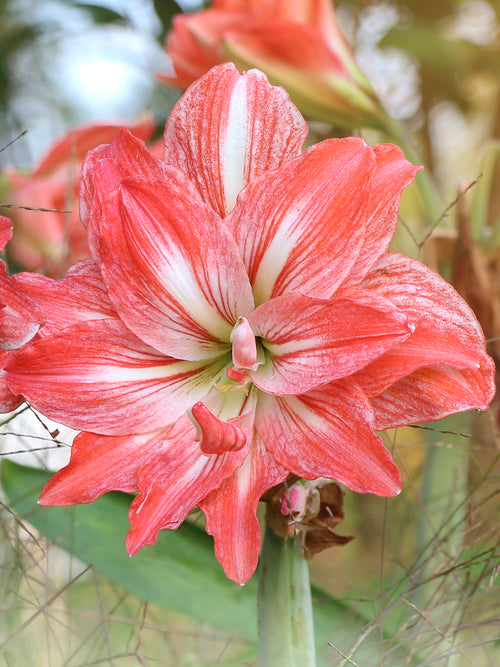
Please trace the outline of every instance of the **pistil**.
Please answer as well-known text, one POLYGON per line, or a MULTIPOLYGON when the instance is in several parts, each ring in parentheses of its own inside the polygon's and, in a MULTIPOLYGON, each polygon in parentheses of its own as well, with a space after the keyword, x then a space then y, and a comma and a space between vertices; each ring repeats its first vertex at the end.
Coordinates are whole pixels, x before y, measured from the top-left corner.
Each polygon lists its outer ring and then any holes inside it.
POLYGON ((204 454, 208 455, 240 450, 246 444, 246 437, 242 430, 234 423, 235 419, 225 422, 219 419, 202 403, 198 401, 188 413, 188 414, 196 429, 195 441, 200 442, 200 448, 204 454))

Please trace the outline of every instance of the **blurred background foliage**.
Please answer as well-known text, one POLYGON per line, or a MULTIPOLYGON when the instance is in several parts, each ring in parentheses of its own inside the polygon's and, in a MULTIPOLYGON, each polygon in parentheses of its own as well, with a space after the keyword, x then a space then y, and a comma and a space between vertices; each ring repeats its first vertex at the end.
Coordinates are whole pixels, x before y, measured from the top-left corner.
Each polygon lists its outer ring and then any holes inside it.
POLYGON ((4 146, 23 130, 28 129, 26 140, 15 144, 3 162, 29 167, 55 138, 74 125, 96 119, 132 119, 148 107, 158 114, 158 121, 163 121, 178 95, 155 82, 154 72, 166 65, 162 45, 173 14, 181 10, 173 0, 158 1, 158 15, 153 3, 148 1, 118 0, 99 4, 64 0, 2 0, 0 6, 0 80, 2 84, 0 145, 4 146))
MULTIPOLYGON (((312 563, 317 618, 321 618, 321 664, 395 667, 429 665, 494 667, 500 663, 499 439, 497 407, 484 414, 451 418, 429 429, 407 428, 385 436, 404 475, 404 492, 396 501, 346 493, 346 518, 339 532, 358 535, 348 546, 323 552, 312 563), (440 461, 441 477, 430 483, 424 472, 432 459, 440 461), (455 493, 443 495, 439 486, 448 475, 448 490, 456 479, 455 493)), ((0 561, 0 663, 10 667, 106 664, 113 665, 255 665, 253 584, 238 592, 249 621, 239 634, 233 625, 235 587, 225 581, 210 603, 221 607, 216 615, 182 589, 182 577, 198 576, 200 601, 205 591, 203 572, 214 587, 221 573, 210 549, 200 546, 192 563, 187 562, 183 576, 165 560, 165 586, 170 575, 178 585, 161 600, 148 601, 148 593, 133 583, 142 562, 133 558, 128 570, 115 567, 124 542, 102 539, 98 556, 80 545, 94 538, 83 520, 76 522, 73 509, 53 517, 54 527, 47 527, 47 512, 34 505, 41 481, 27 484, 25 474, 10 463, 5 468, 0 561)), ((398 245, 451 278, 461 265, 467 288, 477 278, 469 247, 459 256, 457 192, 478 181, 463 197, 462 220, 480 244, 480 264, 490 281, 479 290, 484 311, 498 302, 500 287, 500 258, 497 247, 500 236, 500 182, 495 141, 500 141, 500 0, 395 0, 391 1, 345 0, 337 4, 339 19, 375 89, 390 114, 404 124, 423 155, 441 194, 445 214, 432 231, 414 222, 415 196, 410 191, 403 204, 398 245)), ((132 121, 145 109, 152 110, 158 125, 157 136, 179 93, 156 83, 155 72, 169 67, 162 48, 174 14, 192 5, 171 0, 109 0, 98 3, 69 0, 0 0, 0 166, 30 167, 59 135, 77 123, 103 119, 132 121)), ((49 454, 67 455, 69 437, 25 416, 3 420, 2 457, 42 468, 59 466, 49 454)), ((96 526, 106 530, 106 512, 83 507, 96 526)), ((162 587, 156 570, 144 565, 150 586, 162 587)), ((495 323, 487 334, 492 340, 500 335, 495 323)), ((366 136, 376 142, 384 137, 367 132, 366 136)), ((325 128, 313 126, 319 139, 325 128)))

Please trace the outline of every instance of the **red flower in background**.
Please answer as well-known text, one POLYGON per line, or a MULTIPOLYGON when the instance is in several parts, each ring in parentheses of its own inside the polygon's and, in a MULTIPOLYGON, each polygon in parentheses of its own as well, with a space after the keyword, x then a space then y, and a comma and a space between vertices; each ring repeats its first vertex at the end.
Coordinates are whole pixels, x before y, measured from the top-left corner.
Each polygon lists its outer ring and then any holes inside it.
MULTIPOLYGON (((0 412, 5 413, 17 408, 24 400, 22 396, 12 393, 7 384, 5 378, 4 367, 11 355, 13 350, 19 349, 33 338, 45 321, 45 317, 41 308, 29 298, 16 291, 15 278, 9 278, 5 263, 0 259, 0 412)), ((12 220, 0 215, 0 250, 4 250, 6 245, 12 237, 12 220)))
POLYGON ((45 308, 48 321, 36 340, 8 364, 8 383, 44 414, 82 431, 75 440, 70 463, 52 478, 43 491, 41 504, 64 505, 89 502, 110 489, 138 493, 130 508, 129 554, 155 541, 159 530, 178 527, 195 505, 207 515, 207 531, 214 536, 216 554, 228 577, 242 584, 256 568, 261 540, 256 508, 262 494, 292 473, 305 479, 333 478, 355 491, 391 496, 401 489, 400 474, 375 430, 440 417, 455 411, 487 407, 493 395, 493 363, 486 353, 483 335, 471 310, 448 284, 422 264, 387 250, 396 226, 401 193, 417 171, 394 145, 368 146, 358 138, 324 141, 299 154, 307 127, 283 90, 271 87, 259 71, 239 75, 232 65, 221 65, 192 86, 173 111, 166 124, 164 160, 158 160, 129 132, 88 154, 82 170, 82 211, 93 259, 78 263, 62 281, 24 273, 16 284, 45 308))
MULTIPOLYGON (((6 174, 11 190, 9 202, 20 207, 13 211, 15 233, 8 249, 10 259, 21 268, 32 271, 41 271, 53 277, 62 276, 75 261, 89 255, 86 230, 81 223, 78 210, 78 193, 82 159, 88 151, 103 143, 108 143, 117 137, 124 123, 106 123, 82 125, 71 130, 53 144, 31 172, 9 170, 6 174)), ((145 140, 151 137, 155 127, 151 118, 145 118, 128 127, 135 135, 145 140)))
POLYGON ((384 122, 385 115, 368 80, 356 64, 352 50, 339 28, 331 0, 214 0, 210 9, 174 17, 172 31, 168 34, 167 49, 174 71, 173 75, 160 73, 160 79, 170 85, 185 89, 215 65, 231 60, 242 70, 256 67, 265 72, 271 83, 283 86, 303 113, 312 118, 349 127, 357 127, 365 124, 378 126, 384 122))

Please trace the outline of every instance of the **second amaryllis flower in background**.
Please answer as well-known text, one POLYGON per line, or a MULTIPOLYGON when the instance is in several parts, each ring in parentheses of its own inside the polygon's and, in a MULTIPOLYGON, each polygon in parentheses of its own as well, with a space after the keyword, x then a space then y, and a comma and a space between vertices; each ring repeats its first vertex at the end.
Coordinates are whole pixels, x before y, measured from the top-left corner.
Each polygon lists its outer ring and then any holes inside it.
POLYGON ((471 311, 449 285, 422 264, 386 250, 396 227, 401 192, 417 171, 394 145, 368 146, 360 139, 327 140, 299 154, 306 126, 284 91, 271 87, 260 71, 239 75, 232 65, 221 65, 197 82, 178 103, 166 125, 164 161, 158 160, 130 133, 89 153, 83 166, 82 209, 93 259, 77 265, 61 282, 26 274, 16 284, 45 308, 47 321, 36 342, 18 354, 7 367, 9 386, 44 414, 84 432, 75 439, 70 463, 47 484, 40 501, 50 506, 89 502, 111 489, 138 493, 130 508, 129 554, 155 541, 160 529, 177 527, 193 507, 200 506, 207 518, 207 531, 214 536, 216 554, 229 578, 243 584, 254 573, 260 548, 260 530, 255 511, 261 495, 292 473, 305 479, 333 478, 353 490, 391 496, 401 490, 401 476, 375 429, 437 418, 458 410, 487 407, 493 393, 493 364, 485 352, 484 337, 471 311))
MULTIPOLYGON (((13 394, 6 383, 4 368, 13 352, 29 342, 36 334, 45 321, 45 317, 41 307, 30 298, 22 294, 16 289, 15 277, 8 277, 7 267, 4 261, 0 259, 0 412, 5 413, 15 409, 24 402, 23 397, 17 394, 13 394)), ((12 237, 12 221, 4 216, 0 215, 0 251, 3 251, 12 237)))
POLYGON ((61 277, 75 261, 89 255, 86 232, 80 221, 78 207, 78 195, 82 160, 88 151, 103 143, 108 143, 117 137, 125 125, 137 136, 144 140, 150 139, 154 131, 153 117, 146 116, 133 124, 113 122, 84 124, 70 130, 54 143, 30 171, 9 169, 4 173, 10 190, 8 197, 14 223, 15 234, 8 247, 9 260, 21 270, 40 271, 53 277, 61 277))
POLYGON ((184 89, 215 65, 227 61, 232 61, 242 70, 256 67, 265 72, 272 84, 283 86, 289 93, 293 101, 307 117, 352 129, 365 125, 386 128, 387 117, 367 78, 355 62, 353 51, 339 27, 331 0, 260 0, 245 2, 238 0, 214 0, 210 9, 174 17, 173 27, 167 39, 167 53, 171 60, 175 74, 160 74, 160 79, 167 83, 184 89))

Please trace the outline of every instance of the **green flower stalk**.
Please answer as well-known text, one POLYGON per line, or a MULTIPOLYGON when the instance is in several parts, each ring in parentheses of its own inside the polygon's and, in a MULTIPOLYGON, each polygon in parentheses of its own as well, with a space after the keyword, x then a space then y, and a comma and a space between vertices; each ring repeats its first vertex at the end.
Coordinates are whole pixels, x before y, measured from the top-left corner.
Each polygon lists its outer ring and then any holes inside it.
POLYGON ((304 558, 304 551, 300 533, 291 538, 279 537, 271 528, 267 526, 259 569, 258 618, 259 648, 260 666, 289 667, 315 667, 316 663, 314 640, 313 616, 308 564, 304 558))

